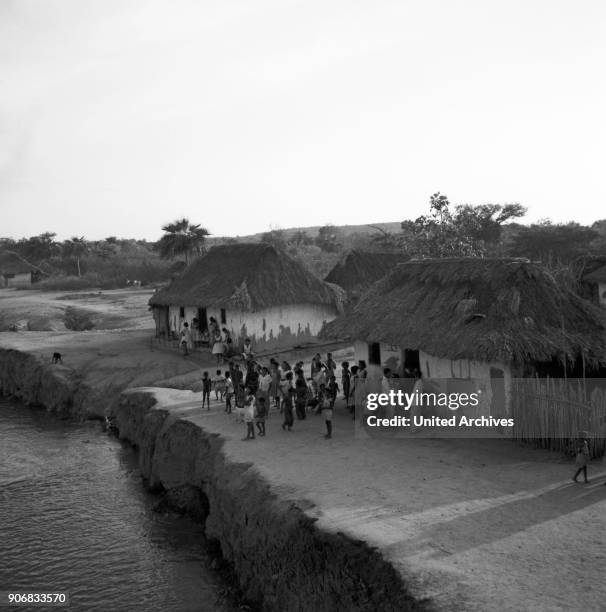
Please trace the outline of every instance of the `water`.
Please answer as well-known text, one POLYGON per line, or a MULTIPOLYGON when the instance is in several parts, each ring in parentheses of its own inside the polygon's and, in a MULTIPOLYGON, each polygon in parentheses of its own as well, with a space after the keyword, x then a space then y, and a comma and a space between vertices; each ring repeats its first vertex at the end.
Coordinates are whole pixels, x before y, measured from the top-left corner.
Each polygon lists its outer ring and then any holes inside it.
POLYGON ((214 611, 227 609, 219 600, 219 581, 209 568, 202 528, 189 520, 175 515, 159 515, 151 510, 156 498, 145 491, 138 471, 135 451, 104 433, 98 423, 69 423, 40 410, 34 410, 0 398, 0 590, 14 589, 70 592, 70 611, 214 611))

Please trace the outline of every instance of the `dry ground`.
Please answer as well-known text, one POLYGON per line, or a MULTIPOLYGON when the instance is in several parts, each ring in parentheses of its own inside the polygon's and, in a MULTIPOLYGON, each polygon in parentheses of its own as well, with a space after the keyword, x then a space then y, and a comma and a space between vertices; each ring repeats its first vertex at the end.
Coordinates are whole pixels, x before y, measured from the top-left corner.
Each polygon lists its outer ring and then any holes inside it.
MULTIPOLYGON (((313 416, 296 424, 292 433, 281 431, 279 413, 270 414, 267 437, 243 443, 244 427, 226 415, 217 401, 209 412, 201 410, 199 394, 188 391, 166 392, 169 409, 205 428, 221 433, 226 438, 226 451, 235 461, 252 461, 277 493, 297 501, 327 529, 342 531, 378 547, 402 573, 416 595, 431 597, 440 610, 515 611, 606 611, 606 468, 601 464, 590 464, 590 485, 571 483, 573 465, 559 456, 520 447, 509 442, 485 440, 464 441, 364 439, 355 437, 352 421, 339 404, 336 411, 334 440, 324 440, 322 418, 313 416)), ((48 359, 55 349, 65 354, 65 367, 82 371, 90 385, 119 387, 155 384, 170 377, 180 388, 194 388, 202 369, 212 370, 212 361, 206 353, 185 359, 172 349, 151 346, 150 316, 145 305, 150 294, 140 290, 127 292, 104 292, 102 296, 56 300, 59 295, 34 292, 8 292, 0 294, 0 314, 9 306, 15 313, 55 308, 55 302, 79 303, 119 322, 122 329, 109 332, 1 332, 0 346, 30 351, 48 359)))
POLYGON ((65 331, 64 316, 66 308, 70 306, 89 313, 95 325, 95 329, 149 329, 153 328, 153 321, 148 310, 147 302, 152 294, 150 290, 142 289, 96 290, 72 292, 46 292, 30 290, 0 289, 0 322, 4 327, 15 325, 20 329, 28 329, 37 330, 46 330, 65 331))

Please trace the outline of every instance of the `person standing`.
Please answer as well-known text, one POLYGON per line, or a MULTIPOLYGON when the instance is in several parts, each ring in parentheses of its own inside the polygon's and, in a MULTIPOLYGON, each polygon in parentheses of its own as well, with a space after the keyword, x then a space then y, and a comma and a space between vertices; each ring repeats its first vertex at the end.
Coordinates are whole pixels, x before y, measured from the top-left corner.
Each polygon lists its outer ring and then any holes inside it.
POLYGON ((225 374, 225 402, 226 400, 225 411, 226 413, 231 414, 232 410, 232 403, 234 396, 234 386, 230 371, 226 371, 225 374))
POLYGON ((210 379, 207 371, 204 371, 202 378, 202 408, 204 408, 205 402, 207 406, 207 410, 210 410, 210 401, 211 383, 211 379, 210 379))
POLYGON ((193 350, 193 341, 191 331, 187 322, 183 323, 183 328, 181 332, 181 340, 180 342, 185 356, 189 355, 190 351, 193 350))
POLYGON ((334 360, 333 361, 332 353, 327 353, 327 357, 325 365, 327 370, 327 377, 330 381, 330 377, 334 375, 336 370, 337 365, 336 364, 334 360))
POLYGON ((355 421, 356 399, 357 389, 359 381, 358 367, 359 366, 355 365, 351 367, 351 374, 350 381, 351 385, 350 390, 350 399, 351 397, 350 411, 355 421))
POLYGON ((349 409, 349 402, 351 387, 351 375, 348 362, 343 362, 341 365, 342 369, 341 374, 342 390, 343 394, 346 404, 346 409, 350 410, 349 409))
POLYGON ((266 431, 265 428, 265 421, 267 414, 267 409, 265 399, 265 397, 258 397, 256 401, 256 415, 255 419, 259 437, 260 436, 265 436, 266 431))
POLYGON ((293 395, 294 391, 292 382, 293 376, 293 372, 288 372, 286 375, 285 380, 280 383, 280 389, 282 397, 282 407, 284 418, 282 428, 285 430, 291 431, 294 422, 293 415, 293 395))
POLYGON ((222 365, 224 358, 225 346, 223 340, 223 338, 218 328, 214 336, 214 341, 212 347, 212 354, 216 356, 217 362, 217 366, 222 365))
POLYGON ((255 417, 255 399, 254 394, 251 393, 250 389, 246 389, 246 399, 244 407, 244 421, 247 427, 247 435, 243 440, 255 439, 254 423, 255 417))
POLYGON ((272 380, 270 391, 270 396, 274 398, 274 406, 279 409, 280 405, 280 385, 281 379, 279 367, 278 363, 273 357, 270 361, 269 372, 271 376, 272 380))
POLYGON ((336 381, 336 378, 333 374, 330 378, 326 387, 327 393, 330 401, 330 405, 331 409, 334 409, 334 405, 336 401, 339 389, 338 384, 336 381))
POLYGON ((267 367, 261 367, 261 374, 258 381, 258 390, 257 395, 258 399, 263 398, 268 415, 269 417, 270 395, 270 389, 272 382, 272 378, 267 367))
POLYGON ((319 389, 319 393, 320 409, 323 416, 325 422, 326 430, 325 439, 332 439, 332 422, 333 410, 331 400, 327 391, 326 387, 322 384, 319 389))
POLYGON ((295 384, 295 411, 298 420, 304 420, 306 417, 306 408, 308 397, 308 386, 304 376, 304 373, 302 369, 298 369, 295 384))

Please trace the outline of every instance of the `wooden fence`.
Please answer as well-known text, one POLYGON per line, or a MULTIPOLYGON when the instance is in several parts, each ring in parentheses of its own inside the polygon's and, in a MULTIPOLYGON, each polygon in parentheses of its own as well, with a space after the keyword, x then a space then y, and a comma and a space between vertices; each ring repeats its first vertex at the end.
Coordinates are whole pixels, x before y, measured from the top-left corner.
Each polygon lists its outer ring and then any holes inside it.
POLYGON ((511 408, 514 421, 513 438, 519 441, 531 443, 538 447, 573 454, 579 436, 588 437, 592 457, 603 457, 606 447, 606 389, 590 379, 560 379, 536 378, 534 379, 513 379, 512 384, 511 408))

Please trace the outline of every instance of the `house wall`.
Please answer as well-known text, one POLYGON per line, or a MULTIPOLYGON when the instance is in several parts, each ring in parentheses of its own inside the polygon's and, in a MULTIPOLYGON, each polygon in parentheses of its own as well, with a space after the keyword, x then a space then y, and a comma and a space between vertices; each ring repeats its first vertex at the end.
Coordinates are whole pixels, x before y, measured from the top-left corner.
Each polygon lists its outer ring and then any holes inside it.
MULTIPOLYGON (((221 324, 221 308, 207 307, 207 318, 215 317, 220 326, 225 327, 231 332, 234 343, 243 344, 245 337, 250 338, 255 349, 260 350, 288 347, 311 340, 316 337, 324 323, 330 321, 336 317, 337 313, 334 307, 312 304, 300 304, 268 308, 257 312, 251 312, 234 309, 225 309, 226 323, 221 324)), ((169 322, 171 329, 179 333, 185 321, 191 324, 192 319, 198 315, 198 307, 185 307, 185 315, 183 319, 179 317, 180 312, 178 304, 169 307, 169 322)))
POLYGON ((32 276, 30 271, 26 273, 16 274, 13 276, 5 279, 6 281, 6 287, 19 287, 17 288, 27 287, 31 286, 32 280, 32 276))
MULTIPOLYGON (((488 414, 492 399, 492 389, 490 373, 491 368, 500 369, 503 373, 505 396, 505 407, 508 414, 511 406, 512 372, 508 364, 496 362, 480 362, 466 359, 454 360, 436 357, 420 350, 419 358, 422 375, 425 380, 439 381, 440 385, 445 387, 441 391, 446 392, 446 381, 461 380, 470 381, 470 385, 476 391, 480 391, 481 402, 477 409, 478 413, 488 414)), ((399 357, 400 368, 404 361, 404 348, 381 343, 381 364, 379 365, 368 364, 369 353, 369 343, 356 340, 354 347, 356 361, 362 359, 366 361, 368 365, 368 379, 371 384, 371 389, 378 389, 378 382, 382 375, 383 367, 388 366, 394 369, 389 362, 399 357)))

